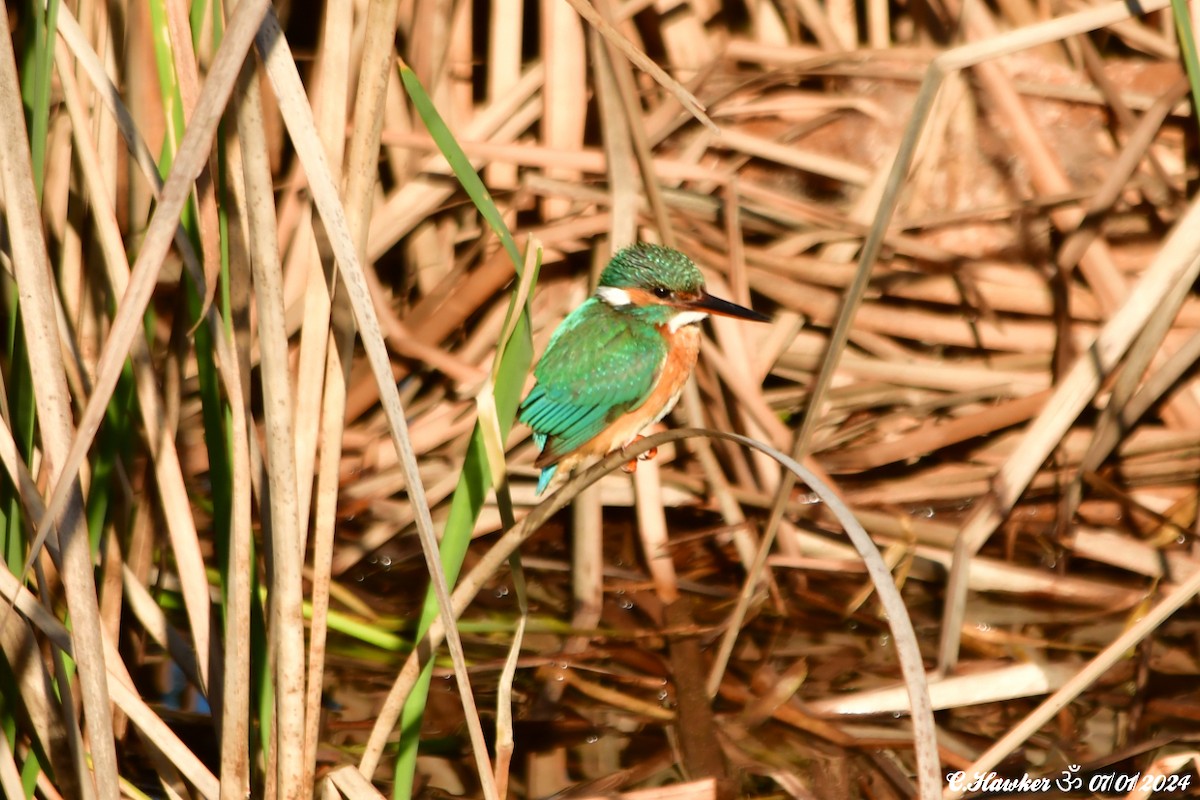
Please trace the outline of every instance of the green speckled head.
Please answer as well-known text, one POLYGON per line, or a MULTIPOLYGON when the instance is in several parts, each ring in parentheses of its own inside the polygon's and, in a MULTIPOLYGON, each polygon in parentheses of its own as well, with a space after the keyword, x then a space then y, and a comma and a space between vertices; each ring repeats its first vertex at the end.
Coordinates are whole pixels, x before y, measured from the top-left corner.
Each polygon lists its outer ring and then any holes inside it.
POLYGON ((684 254, 676 250, 658 245, 642 243, 625 248, 615 254, 600 276, 599 285, 604 287, 645 289, 649 291, 661 287, 681 294, 693 294, 701 292, 704 287, 704 278, 694 263, 684 254))

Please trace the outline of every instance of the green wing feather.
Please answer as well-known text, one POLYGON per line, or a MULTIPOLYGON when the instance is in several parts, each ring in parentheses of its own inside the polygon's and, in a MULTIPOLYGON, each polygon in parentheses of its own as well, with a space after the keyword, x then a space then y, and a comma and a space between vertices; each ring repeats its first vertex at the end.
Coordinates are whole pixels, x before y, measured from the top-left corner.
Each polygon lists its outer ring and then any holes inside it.
POLYGON ((613 309, 600 300, 590 298, 567 317, 556 331, 534 372, 538 382, 521 404, 519 419, 533 430, 542 452, 536 463, 540 468, 553 465, 602 431, 605 427, 625 413, 641 405, 653 389, 667 356, 667 344, 654 326, 613 309))

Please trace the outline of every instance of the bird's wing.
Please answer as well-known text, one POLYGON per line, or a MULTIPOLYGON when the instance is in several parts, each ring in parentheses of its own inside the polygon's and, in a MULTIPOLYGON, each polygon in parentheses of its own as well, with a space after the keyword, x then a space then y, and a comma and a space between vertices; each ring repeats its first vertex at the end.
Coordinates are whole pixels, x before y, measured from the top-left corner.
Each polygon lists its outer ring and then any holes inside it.
POLYGON ((642 403, 653 389, 667 356, 667 343, 652 325, 631 325, 625 316, 615 311, 584 313, 581 307, 568 316, 554 336, 534 372, 538 382, 521 404, 519 419, 546 442, 536 465, 543 467, 554 464, 598 434, 610 423, 642 403))

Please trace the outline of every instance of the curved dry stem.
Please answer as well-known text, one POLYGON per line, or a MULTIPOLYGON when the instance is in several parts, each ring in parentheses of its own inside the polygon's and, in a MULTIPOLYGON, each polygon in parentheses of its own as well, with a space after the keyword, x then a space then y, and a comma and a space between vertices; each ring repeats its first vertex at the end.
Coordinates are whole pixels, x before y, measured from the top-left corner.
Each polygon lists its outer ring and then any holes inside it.
MULTIPOLYGON (((914 742, 918 765, 919 798, 930 800, 939 796, 941 782, 935 731, 924 666, 910 619, 889 572, 872 540, 853 514, 828 485, 795 460, 767 444, 742 435, 704 429, 683 429, 654 434, 610 455, 591 468, 572 476, 561 488, 533 509, 519 524, 507 531, 460 581, 451 598, 453 618, 457 619, 500 566, 553 515, 572 502, 579 493, 636 456, 670 442, 699 437, 728 440, 769 455, 817 493, 842 525, 865 564, 883 606, 895 643, 911 705, 914 742)), ((408 658, 380 710, 359 769, 377 764, 380 753, 397 721, 406 698, 420 672, 420 653, 430 654, 441 644, 445 632, 439 615, 426 637, 408 658)))

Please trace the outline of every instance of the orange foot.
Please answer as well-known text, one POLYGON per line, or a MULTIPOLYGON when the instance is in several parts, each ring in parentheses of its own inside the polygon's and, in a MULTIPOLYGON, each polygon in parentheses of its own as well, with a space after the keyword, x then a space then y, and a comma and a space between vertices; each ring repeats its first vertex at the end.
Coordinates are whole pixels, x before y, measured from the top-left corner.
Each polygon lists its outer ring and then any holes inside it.
MULTIPOLYGON (((622 466, 622 470, 628 474, 632 474, 636 472, 637 466, 639 461, 652 459, 656 457, 658 451, 658 447, 654 447, 649 450, 639 455, 622 466)), ((629 444, 632 444, 645 438, 644 436, 639 435, 629 444)))

